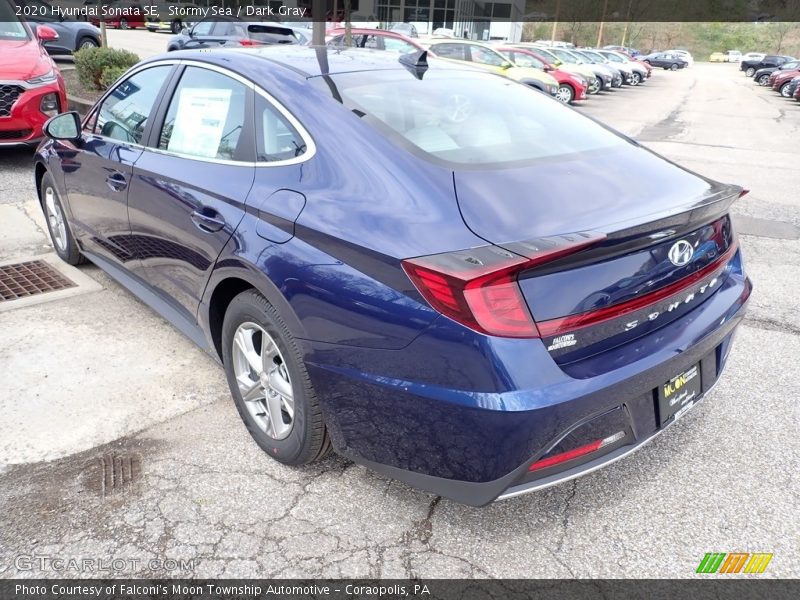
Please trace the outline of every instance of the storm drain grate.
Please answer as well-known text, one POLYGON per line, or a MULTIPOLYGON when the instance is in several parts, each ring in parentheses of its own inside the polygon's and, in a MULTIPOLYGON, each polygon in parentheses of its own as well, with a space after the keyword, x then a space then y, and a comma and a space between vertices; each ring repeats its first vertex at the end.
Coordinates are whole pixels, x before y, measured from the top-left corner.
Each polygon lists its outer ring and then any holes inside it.
POLYGON ((46 262, 39 260, 0 266, 0 302, 13 300, 59 290, 75 287, 77 285, 46 262))
POLYGON ((141 457, 137 454, 106 454, 93 462, 90 480, 90 487, 104 497, 108 496, 121 491, 141 477, 141 457))

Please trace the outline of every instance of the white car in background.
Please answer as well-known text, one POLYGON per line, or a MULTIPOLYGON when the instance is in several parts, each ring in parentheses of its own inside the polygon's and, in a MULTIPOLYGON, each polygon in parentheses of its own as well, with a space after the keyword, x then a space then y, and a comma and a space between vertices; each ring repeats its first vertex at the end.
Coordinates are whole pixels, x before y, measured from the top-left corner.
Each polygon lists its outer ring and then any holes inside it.
POLYGON ((725 53, 727 62, 732 63, 736 63, 742 61, 742 53, 737 50, 730 50, 725 53))

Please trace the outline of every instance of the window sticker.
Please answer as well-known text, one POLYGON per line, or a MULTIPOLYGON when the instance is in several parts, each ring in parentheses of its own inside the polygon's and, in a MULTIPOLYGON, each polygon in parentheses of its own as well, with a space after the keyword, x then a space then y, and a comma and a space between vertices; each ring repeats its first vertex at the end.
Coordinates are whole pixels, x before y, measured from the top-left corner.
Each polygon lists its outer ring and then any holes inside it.
POLYGON ((230 107, 231 89, 182 88, 180 92, 177 113, 167 148, 173 152, 205 157, 217 157, 230 107))

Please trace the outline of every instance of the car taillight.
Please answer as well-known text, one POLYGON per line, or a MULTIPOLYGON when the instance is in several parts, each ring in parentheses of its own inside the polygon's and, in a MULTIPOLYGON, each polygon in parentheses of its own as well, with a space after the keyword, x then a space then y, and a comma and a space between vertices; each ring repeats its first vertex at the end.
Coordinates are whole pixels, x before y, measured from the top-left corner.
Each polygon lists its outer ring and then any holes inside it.
POLYGON ((245 39, 240 39, 238 43, 242 46, 255 46, 262 45, 262 43, 251 39, 243 38, 245 39))
POLYGON ((620 431, 611 436, 590 443, 565 452, 543 458, 529 466, 528 471, 531 472, 554 466, 595 452, 616 442, 624 438, 626 433, 620 431))
POLYGON ((489 245, 467 250, 402 260, 402 267, 420 293, 433 308, 453 320, 481 333, 495 336, 518 338, 533 338, 541 337, 517 282, 519 273, 544 262, 548 262, 580 250, 604 238, 602 234, 579 233, 538 239, 525 242, 516 242, 504 248, 489 245))

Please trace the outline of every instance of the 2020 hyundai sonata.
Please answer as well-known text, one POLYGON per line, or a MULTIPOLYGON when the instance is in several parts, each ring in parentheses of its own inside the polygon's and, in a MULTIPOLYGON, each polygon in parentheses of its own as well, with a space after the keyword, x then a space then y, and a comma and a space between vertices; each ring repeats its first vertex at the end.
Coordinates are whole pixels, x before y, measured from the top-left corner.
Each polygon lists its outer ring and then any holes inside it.
POLYGON ((57 253, 73 265, 88 257, 139 296, 222 363, 239 413, 256 442, 276 460, 299 466, 324 456, 330 449, 392 477, 468 504, 480 505, 573 478, 632 452, 678 419, 708 392, 721 374, 751 289, 728 213, 743 189, 695 175, 548 97, 510 79, 413 54, 303 47, 177 52, 138 64, 80 121, 74 112, 51 119, 35 161, 36 184, 57 253))

